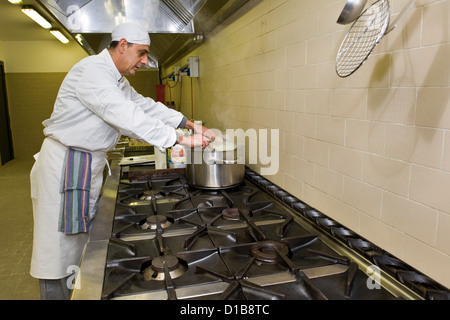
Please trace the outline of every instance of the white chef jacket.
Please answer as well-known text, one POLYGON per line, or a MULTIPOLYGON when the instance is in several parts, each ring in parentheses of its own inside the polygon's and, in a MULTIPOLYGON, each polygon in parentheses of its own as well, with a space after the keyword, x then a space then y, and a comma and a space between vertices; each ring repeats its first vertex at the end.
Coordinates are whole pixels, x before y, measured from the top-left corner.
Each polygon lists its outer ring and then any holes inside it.
POLYGON ((43 122, 45 138, 30 175, 34 223, 34 239, 30 273, 33 277, 43 279, 60 279, 70 274, 79 263, 83 247, 88 239, 88 234, 66 235, 58 230, 58 223, 61 198, 60 187, 65 154, 68 147, 90 152, 92 156, 89 218, 93 218, 101 189, 106 156, 106 152, 114 148, 121 134, 145 141, 157 147, 170 147, 177 141, 175 128, 187 120, 182 114, 136 92, 117 70, 107 49, 104 49, 100 54, 83 59, 72 68, 65 78, 59 90, 51 117, 43 122))
POLYGON ((51 118, 43 122, 45 135, 67 146, 89 151, 107 151, 112 149, 116 144, 121 134, 147 142, 159 148, 173 146, 177 140, 175 128, 179 126, 184 118, 180 112, 171 109, 160 103, 139 94, 132 88, 127 80, 117 70, 107 49, 104 49, 100 54, 83 59, 72 68, 64 80, 59 91, 51 118))

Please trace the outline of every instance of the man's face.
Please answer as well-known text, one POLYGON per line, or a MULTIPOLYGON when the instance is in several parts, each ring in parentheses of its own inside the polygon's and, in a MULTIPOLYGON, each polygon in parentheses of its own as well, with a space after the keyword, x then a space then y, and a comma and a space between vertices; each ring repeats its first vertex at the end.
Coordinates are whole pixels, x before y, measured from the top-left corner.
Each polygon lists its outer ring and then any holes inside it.
MULTIPOLYGON (((119 71, 123 76, 134 75, 137 70, 143 66, 148 64, 148 59, 147 55, 149 52, 149 45, 133 44, 129 47, 128 44, 123 38, 124 43, 122 48, 123 52, 120 62, 119 71)), ((122 43, 118 44, 122 46, 122 43)))

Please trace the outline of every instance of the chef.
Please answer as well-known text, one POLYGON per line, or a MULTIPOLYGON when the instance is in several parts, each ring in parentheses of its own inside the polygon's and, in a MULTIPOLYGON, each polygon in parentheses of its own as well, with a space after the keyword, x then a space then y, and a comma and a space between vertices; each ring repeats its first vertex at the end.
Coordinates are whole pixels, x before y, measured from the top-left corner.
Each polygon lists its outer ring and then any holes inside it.
POLYGON ((206 147, 214 135, 210 130, 189 120, 182 114, 136 92, 125 77, 132 75, 141 67, 148 64, 150 38, 147 32, 135 24, 126 23, 117 26, 112 32, 112 43, 97 55, 87 57, 76 64, 69 72, 63 81, 57 96, 51 117, 43 122, 45 138, 30 174, 31 194, 33 206, 34 228, 33 249, 30 274, 39 279, 41 299, 69 299, 71 284, 71 275, 79 264, 82 250, 88 239, 89 225, 95 214, 102 184, 107 152, 114 148, 121 135, 127 136, 144 141, 158 148, 166 148, 178 143, 193 147, 206 147), (178 135, 175 128, 186 128, 193 129, 195 134, 189 137, 178 135))

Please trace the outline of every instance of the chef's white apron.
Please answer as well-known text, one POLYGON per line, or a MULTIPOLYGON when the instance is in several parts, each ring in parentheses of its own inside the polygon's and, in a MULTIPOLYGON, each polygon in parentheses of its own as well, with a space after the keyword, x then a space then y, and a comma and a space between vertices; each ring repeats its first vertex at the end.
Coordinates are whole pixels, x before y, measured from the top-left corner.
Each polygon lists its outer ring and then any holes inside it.
MULTIPOLYGON (((50 138, 46 138, 44 141, 30 174, 31 193, 34 223, 33 248, 30 275, 40 279, 60 279, 73 273, 74 267, 79 265, 81 254, 88 237, 88 233, 81 233, 73 235, 68 235, 58 231, 58 223, 60 211, 61 195, 60 190, 62 173, 67 147, 50 138)), ((97 203, 101 190, 106 157, 106 152, 91 152, 92 156, 91 173, 91 183, 89 207, 89 216, 91 220, 95 214, 97 203)))

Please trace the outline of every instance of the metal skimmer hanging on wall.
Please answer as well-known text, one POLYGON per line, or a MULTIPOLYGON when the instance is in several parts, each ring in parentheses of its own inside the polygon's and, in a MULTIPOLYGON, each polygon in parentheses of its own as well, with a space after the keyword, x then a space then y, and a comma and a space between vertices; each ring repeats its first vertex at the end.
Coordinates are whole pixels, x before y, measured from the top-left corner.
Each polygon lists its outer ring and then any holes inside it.
POLYGON ((347 77, 355 72, 368 58, 382 38, 396 27, 399 21, 410 7, 414 4, 415 0, 411 0, 405 7, 392 24, 389 24, 390 18, 390 8, 388 0, 378 0, 364 11, 356 20, 352 25, 343 40, 337 54, 336 61, 336 72, 341 77, 347 77))

